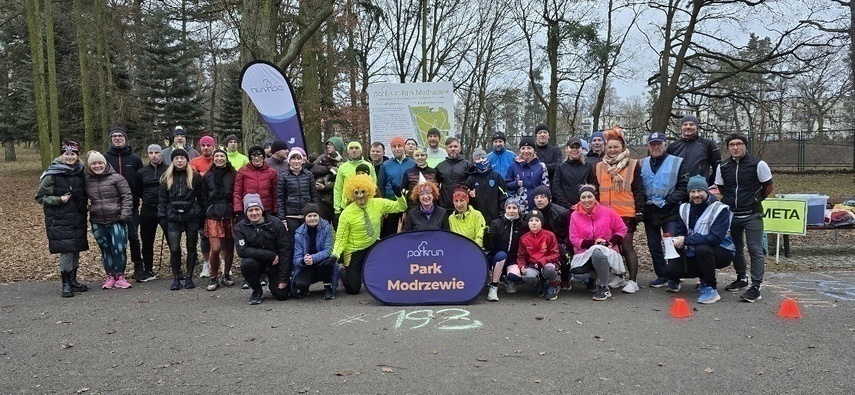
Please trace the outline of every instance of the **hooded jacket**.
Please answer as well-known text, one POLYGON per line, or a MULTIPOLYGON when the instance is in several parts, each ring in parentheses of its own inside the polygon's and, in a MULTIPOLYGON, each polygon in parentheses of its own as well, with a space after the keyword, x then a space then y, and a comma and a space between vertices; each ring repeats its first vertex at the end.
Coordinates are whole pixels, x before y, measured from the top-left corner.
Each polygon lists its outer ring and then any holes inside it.
POLYGON ((243 213, 243 198, 246 194, 253 193, 259 194, 263 206, 275 215, 276 213, 276 202, 277 176, 276 171, 270 168, 264 161, 260 167, 256 167, 251 163, 239 170, 235 179, 232 204, 234 213, 243 213))
POLYGON ((468 175, 467 171, 470 165, 469 161, 464 159, 461 154, 454 158, 447 157, 436 166, 437 174, 437 179, 440 184, 440 205, 450 210, 453 209, 453 196, 455 189, 458 185, 463 185, 468 175))
MULTIPOLYGON (((133 192, 135 188, 136 172, 143 168, 142 162, 139 156, 134 153, 129 144, 119 148, 112 146, 103 154, 108 164, 112 166, 114 171, 123 177, 133 192)), ((134 207, 138 206, 140 195, 133 195, 134 207)))
POLYGON ((135 191, 133 195, 141 198, 141 215, 147 214, 156 218, 159 193, 160 181, 161 177, 169 166, 162 162, 157 166, 150 164, 146 165, 136 173, 136 178, 134 184, 135 191))
POLYGON ((473 163, 468 169, 468 177, 464 184, 470 190, 475 190, 475 197, 471 199, 470 205, 480 212, 484 217, 486 224, 490 224, 493 220, 501 215, 507 196, 503 177, 497 172, 492 170, 492 166, 488 164, 487 170, 483 172, 479 172, 473 163))
POLYGON ((221 168, 214 166, 202 177, 202 187, 200 193, 201 200, 200 202, 206 219, 214 219, 221 220, 233 218, 233 206, 234 186, 236 177, 236 173, 231 165, 221 168))
POLYGON ((132 214, 132 192, 125 179, 114 171, 108 163, 102 175, 90 173, 86 180, 85 185, 90 204, 90 222, 94 224, 110 224, 119 221, 130 222, 132 214))
POLYGON ((235 245, 238 256, 242 258, 250 258, 269 266, 278 257, 278 265, 279 283, 288 283, 292 272, 293 264, 293 257, 288 253, 291 249, 291 243, 284 225, 277 217, 272 216, 265 212, 261 223, 257 224, 251 222, 248 218, 244 218, 235 225, 235 245))
POLYGON ((35 197, 36 201, 43 206, 45 218, 45 225, 50 254, 81 252, 89 249, 87 234, 87 198, 85 186, 85 177, 82 164, 78 163, 74 166, 65 165, 61 158, 56 158, 42 175, 35 197), (63 204, 61 197, 67 194, 71 194, 69 200, 63 204))

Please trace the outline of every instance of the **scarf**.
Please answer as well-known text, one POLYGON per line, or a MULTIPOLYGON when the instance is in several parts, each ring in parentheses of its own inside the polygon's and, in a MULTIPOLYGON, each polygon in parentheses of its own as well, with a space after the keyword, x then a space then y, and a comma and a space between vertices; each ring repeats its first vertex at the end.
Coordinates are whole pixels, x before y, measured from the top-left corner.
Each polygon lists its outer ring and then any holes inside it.
POLYGON ((436 205, 434 204, 431 205, 430 209, 425 209, 423 205, 419 203, 419 208, 422 213, 428 218, 429 220, 435 210, 436 205))
POLYGON ((626 149, 615 158, 608 157, 608 155, 604 156, 602 161, 607 165, 606 170, 611 177, 614 189, 619 191, 624 189, 624 179, 620 174, 626 167, 630 159, 630 153, 628 149, 626 149))
POLYGON ((485 162, 477 163, 474 164, 476 169, 479 173, 484 173, 488 171, 489 169, 490 163, 486 161, 485 162))

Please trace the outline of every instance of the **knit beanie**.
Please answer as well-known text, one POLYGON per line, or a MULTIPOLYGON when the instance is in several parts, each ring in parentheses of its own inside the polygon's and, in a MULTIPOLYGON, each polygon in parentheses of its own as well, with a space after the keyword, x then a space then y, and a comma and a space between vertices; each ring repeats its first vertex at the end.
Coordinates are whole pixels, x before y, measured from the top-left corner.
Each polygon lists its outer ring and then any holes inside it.
POLYGON ((254 152, 257 152, 261 154, 262 155, 264 155, 264 148, 263 148, 260 146, 255 145, 255 146, 250 147, 247 152, 248 156, 251 157, 252 157, 254 152))
POLYGON ((506 137, 504 133, 500 132, 495 132, 492 136, 492 141, 498 140, 502 140, 504 142, 506 141, 506 137))
POLYGON ((746 146, 748 145, 748 141, 747 137, 742 134, 738 133, 733 133, 729 135, 728 135, 725 140, 725 144, 728 145, 731 141, 735 140, 739 140, 743 142, 746 146))
POLYGON ((520 201, 518 198, 514 197, 512 198, 510 198, 506 199, 504 206, 506 207, 510 205, 513 205, 518 207, 519 209, 520 207, 520 201))
POLYGON ((370 166, 365 163, 361 163, 356 167, 355 171, 355 175, 361 172, 370 175, 370 166))
POLYGON ((539 132, 539 131, 543 130, 548 132, 549 131, 547 125, 543 123, 539 123, 535 128, 535 133, 539 132))
POLYGON ((162 153, 162 148, 160 145, 156 144, 152 144, 150 145, 149 145, 146 152, 149 153, 153 152, 162 153))
POLYGON ((181 156, 185 158, 185 159, 189 161, 189 156, 185 150, 180 148, 178 148, 173 150, 170 156, 170 158, 173 162, 176 157, 181 156))
POLYGON ((302 148, 298 147, 295 147, 290 150, 288 158, 290 159, 294 154, 298 154, 304 159, 306 159, 306 153, 302 148))
POLYGON ((431 127, 427 133, 427 135, 428 137, 432 135, 436 135, 437 137, 441 137, 440 133, 438 129, 434 127, 431 127))
POLYGON ((320 209, 318 205, 314 203, 308 203, 303 207, 302 211, 302 215, 306 216, 312 213, 315 213, 320 215, 320 209))
POLYGON ((535 148, 535 139, 531 136, 523 136, 525 137, 521 137, 519 144, 520 148, 524 147, 528 147, 535 148))
POLYGON ((343 153, 345 147, 344 142, 342 138, 338 136, 332 136, 325 142, 325 146, 327 144, 332 144, 335 148, 338 153, 343 153))
POLYGON ((173 131, 173 136, 180 135, 185 135, 186 137, 186 132, 183 128, 182 126, 176 126, 174 130, 173 131))
POLYGON ((390 142, 390 147, 397 146, 404 146, 406 142, 405 141, 402 137, 398 136, 396 136, 392 138, 390 142))
POLYGON ((90 166, 94 163, 98 162, 107 163, 105 158, 100 152, 92 150, 94 151, 88 151, 87 165, 90 166))
POLYGON ((218 148, 213 151, 212 156, 217 153, 222 153, 228 157, 228 152, 223 149, 218 148))
POLYGON ((685 115, 680 121, 680 125, 681 125, 686 122, 692 122, 696 125, 700 124, 699 123, 699 119, 696 116, 692 115, 685 115))
POLYGON ((473 161, 476 161, 480 159, 486 159, 487 157, 487 152, 480 148, 476 148, 473 150, 472 157, 473 161))
POLYGON ((541 211, 537 209, 534 209, 529 211, 530 212, 526 215, 526 219, 527 223, 531 218, 537 217, 543 223, 544 217, 541 211))
POLYGON ((348 149, 352 148, 353 147, 358 147, 361 151, 362 149, 362 144, 357 141, 352 141, 348 143, 347 148, 348 149))
POLYGON ((124 127, 120 126, 115 126, 111 128, 109 132, 109 136, 111 136, 115 133, 121 133, 125 138, 126 139, 128 138, 127 131, 124 127))
POLYGON ((203 136, 199 141, 200 145, 209 145, 214 146, 215 144, 215 140, 210 136, 203 136))
POLYGON ((550 188, 546 186, 541 185, 541 186, 536 187, 533 192, 532 196, 535 197, 539 195, 544 195, 550 200, 552 199, 551 194, 550 188))
POLYGON ((589 192, 595 195, 596 197, 596 189, 593 185, 589 184, 584 184, 580 186, 579 191, 580 195, 585 192, 589 192))
POLYGON ((591 134, 591 141, 595 140, 594 139, 599 137, 605 141, 605 139, 603 131, 597 131, 591 134))
POLYGON ((236 135, 232 134, 226 137, 223 142, 224 144, 228 145, 229 142, 233 140, 239 142, 239 140, 236 135))
POLYGON ((61 148, 61 153, 66 153, 64 152, 70 151, 79 154, 79 152, 80 148, 78 143, 74 141, 66 139, 62 141, 61 148))
POLYGON ((274 153, 283 150, 287 150, 289 149, 287 145, 284 141, 280 140, 276 140, 275 139, 271 145, 271 153, 274 153))
POLYGON ((700 175, 695 175, 689 179, 687 186, 687 191, 698 190, 703 190, 709 194, 708 184, 706 179, 700 175))
POLYGON ((258 207, 264 210, 264 206, 263 205, 259 194, 251 193, 245 195, 243 199, 243 208, 244 214, 250 207, 258 207))

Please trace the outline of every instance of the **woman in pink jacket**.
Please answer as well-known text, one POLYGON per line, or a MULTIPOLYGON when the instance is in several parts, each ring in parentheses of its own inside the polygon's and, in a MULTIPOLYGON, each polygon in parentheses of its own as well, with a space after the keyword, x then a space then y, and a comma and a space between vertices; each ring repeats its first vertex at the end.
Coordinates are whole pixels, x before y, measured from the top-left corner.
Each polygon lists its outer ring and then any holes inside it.
POLYGON ((611 296, 608 284, 610 270, 618 274, 625 273, 625 267, 619 249, 622 240, 627 232, 627 228, 622 219, 615 211, 598 203, 595 197, 595 186, 585 184, 580 187, 580 202, 574 207, 569 226, 569 237, 574 249, 574 255, 570 263, 571 274, 578 275, 592 274, 596 278, 597 286, 593 299, 599 301, 607 299, 611 296))

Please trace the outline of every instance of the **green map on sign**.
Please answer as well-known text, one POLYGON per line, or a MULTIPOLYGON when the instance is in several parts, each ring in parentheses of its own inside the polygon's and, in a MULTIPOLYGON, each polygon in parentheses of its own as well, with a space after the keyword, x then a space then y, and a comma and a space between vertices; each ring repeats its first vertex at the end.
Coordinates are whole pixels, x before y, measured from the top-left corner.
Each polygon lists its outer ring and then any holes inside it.
POLYGON ((447 109, 442 107, 417 106, 419 107, 409 107, 412 118, 416 129, 418 142, 420 146, 426 145, 427 139, 427 132, 432 128, 437 128, 440 132, 441 136, 440 141, 442 145, 451 127, 449 117, 449 113, 447 109))

